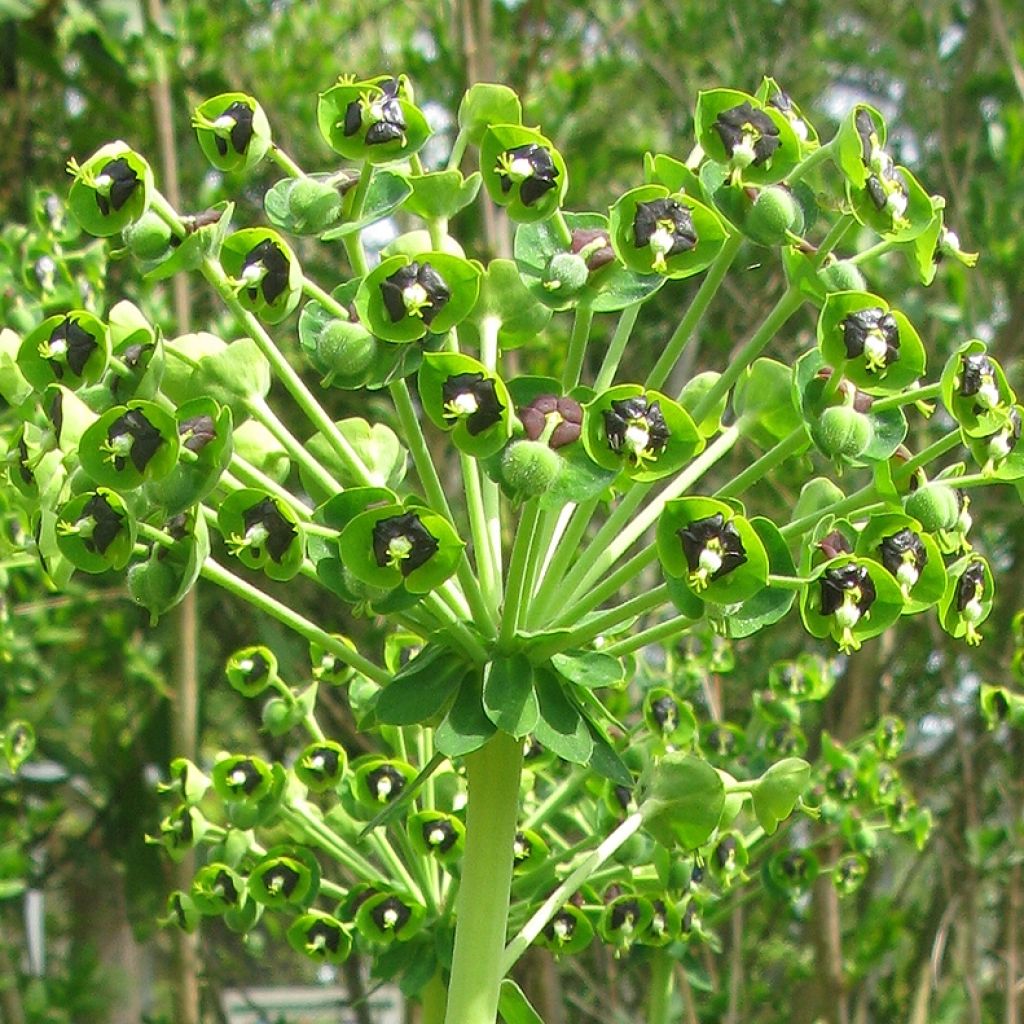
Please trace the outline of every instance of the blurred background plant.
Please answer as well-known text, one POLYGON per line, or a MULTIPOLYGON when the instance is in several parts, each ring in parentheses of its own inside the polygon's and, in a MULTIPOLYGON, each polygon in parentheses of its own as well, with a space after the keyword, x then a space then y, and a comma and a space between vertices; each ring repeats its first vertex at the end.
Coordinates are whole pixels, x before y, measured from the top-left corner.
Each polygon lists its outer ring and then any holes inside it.
MULTIPOLYGON (((898 254, 877 264, 868 281, 900 300, 937 366, 967 336, 983 337, 1012 378, 1021 374, 1017 337, 1024 310, 1024 10, 999 0, 918 4, 903 0, 679 5, 627 1, 397 4, 300 0, 225 0, 215 9, 193 0, 0 0, 0 325, 20 331, 68 304, 104 311, 113 296, 130 298, 171 336, 197 324, 232 335, 224 315, 186 285, 145 286, 64 218, 65 162, 117 137, 177 168, 182 191, 197 208, 242 195, 239 222, 257 223, 275 170, 266 166, 242 184, 212 172, 194 142, 189 112, 205 96, 236 89, 258 96, 281 143, 304 167, 321 165, 328 153, 314 127, 316 96, 341 73, 407 72, 437 132, 452 128, 457 99, 471 81, 505 81, 520 93, 528 116, 574 161, 567 208, 604 208, 635 181, 645 149, 686 156, 697 89, 719 84, 752 90, 764 73, 774 75, 828 137, 852 101, 870 101, 886 115, 892 154, 948 200, 946 222, 983 261, 974 275, 948 260, 927 291, 898 254)), ((232 935, 207 928, 200 949, 169 954, 169 939, 151 928, 171 881, 141 836, 158 822, 152 775, 197 737, 200 751, 253 743, 259 720, 239 717, 237 698, 219 683, 227 654, 252 639, 250 616, 204 589, 198 606, 148 632, 144 617, 114 585, 49 596, 31 565, 1 566, 0 692, 4 723, 29 722, 37 748, 17 772, 0 776, 0 1006, 11 1021, 196 1021, 198 995, 184 983, 201 963, 206 1019, 216 1019, 216 992, 229 982, 309 973, 297 957, 256 964, 232 935), (180 652, 193 650, 201 697, 189 697, 180 652), (202 623, 197 644, 182 643, 187 617, 202 623)), ((682 1019, 692 1022, 1017 1024, 1021 1019, 1022 745, 1019 732, 989 728, 978 699, 982 682, 1020 686, 1014 602, 1003 597, 983 645, 967 653, 920 619, 857 653, 806 729, 809 757, 819 754, 823 729, 843 742, 886 713, 908 723, 900 770, 936 825, 922 852, 899 840, 855 895, 843 900, 825 877, 798 901, 737 903, 715 929, 720 943, 694 946, 679 967, 682 1019)), ((544 951, 531 951, 524 983, 549 1024, 630 1020, 639 997, 624 960, 600 945, 588 956, 555 962, 544 951)), ((738 654, 702 659, 703 684, 694 698, 704 717, 746 723, 754 692, 765 687, 743 667, 792 657, 811 646, 796 624, 737 644, 738 654)), ((768 262, 747 267, 729 302, 715 306, 687 354, 721 364, 748 324, 763 318, 779 289, 781 270, 768 262)), ((983 547, 1008 581, 1021 571, 1024 537, 1016 510, 981 494, 973 512, 983 547)), ((502 218, 473 208, 458 221, 457 234, 482 254, 509 255, 511 234, 502 218)), ((286 678, 304 672, 305 646, 275 627, 261 624, 261 639, 276 651, 286 678)), ((631 350, 642 361, 663 342, 657 317, 646 316, 631 350)), ((323 250, 311 246, 298 252, 311 277, 331 280, 323 250)), ((779 503, 795 501, 795 479, 764 482, 779 503)), ((334 390, 332 416, 353 415, 351 396, 334 390)), ((654 298, 671 324, 678 291, 654 298)), ((343 707, 334 726, 359 749, 343 707)), ((357 639, 373 622, 343 621, 357 639)), ((315 599, 293 583, 290 602, 315 599)))

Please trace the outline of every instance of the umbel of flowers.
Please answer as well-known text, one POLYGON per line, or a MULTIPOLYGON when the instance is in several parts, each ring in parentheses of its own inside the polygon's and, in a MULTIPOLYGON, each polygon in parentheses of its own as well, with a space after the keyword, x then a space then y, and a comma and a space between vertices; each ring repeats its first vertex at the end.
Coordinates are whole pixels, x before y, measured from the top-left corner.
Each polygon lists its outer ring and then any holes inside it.
MULTIPOLYGON (((200 103, 193 120, 202 150, 217 168, 242 172, 269 158, 285 175, 264 197, 269 227, 235 227, 231 203, 192 213, 170 208, 143 157, 119 141, 70 166, 70 208, 87 232, 120 240, 150 282, 184 271, 200 275, 234 316, 239 336, 167 336, 129 303, 55 314, 24 335, 1 333, 0 388, 8 404, 6 484, 23 543, 57 587, 75 572, 125 571, 131 594, 156 620, 203 577, 309 640, 306 678, 285 678, 272 649, 250 645, 231 657, 224 677, 242 698, 262 700, 264 729, 290 744, 285 762, 229 751, 209 765, 175 761, 166 788, 175 803, 152 836, 174 856, 198 846, 204 855, 192 889, 171 895, 169 918, 186 929, 213 915, 244 934, 276 914, 295 950, 333 965, 360 947, 422 1007, 428 1024, 538 1020, 508 973, 531 942, 570 955, 597 940, 665 960, 707 939, 721 896, 760 877, 770 898, 796 899, 824 869, 795 836, 770 847, 764 842, 794 810, 835 823, 847 846, 830 874, 845 894, 866 874, 864 832, 887 827, 925 842, 929 824, 894 768, 903 726, 889 719, 853 753, 828 740, 817 763, 806 762, 801 716, 830 691, 836 662, 910 615, 932 614, 950 635, 978 644, 996 589, 990 564, 971 541, 971 490, 1024 476, 1020 405, 994 355, 970 338, 938 366, 895 297, 870 292, 860 269, 889 251, 902 254, 927 285, 943 256, 974 264, 943 223, 943 204, 889 157, 882 115, 859 103, 827 143, 771 78, 753 94, 715 88, 697 97, 694 138, 644 159, 636 184, 604 211, 565 210, 569 168, 553 141, 524 123, 518 97, 502 85, 476 85, 463 96, 448 165, 425 168, 419 154, 431 133, 407 78, 341 79, 319 96, 318 129, 339 160, 307 174, 271 138, 270 122, 254 97, 232 92, 200 103), (688 694, 732 642, 783 620, 801 623, 821 651, 774 667, 746 726, 706 721, 688 694), (725 365, 704 369, 678 390, 672 374, 732 266, 747 251, 782 261, 786 288, 725 365), (701 284, 640 380, 620 380, 619 366, 648 298, 694 276, 701 284), (368 615, 388 625, 383 650, 361 649, 266 591, 260 579, 312 581, 332 605, 329 621, 368 615), (450 219, 475 201, 498 203, 516 225, 514 260, 476 261, 447 233, 450 219), (376 751, 356 757, 322 731, 315 712, 320 688, 340 689, 376 751), (346 272, 323 287, 306 277, 286 236, 310 236, 344 251, 346 272), (393 410, 383 422, 330 418, 314 393, 321 388, 373 392, 393 410), (792 511, 744 497, 779 467, 807 478, 792 511), (815 342, 788 365, 770 356, 798 314, 817 323, 815 342), (361 233, 385 217, 411 229, 370 257, 361 233), (924 418, 940 400, 954 426, 932 435, 924 418), (590 345, 594 324, 612 317, 616 326, 601 352, 590 345), (273 381, 295 406, 285 419, 267 401, 273 381), (280 345, 294 338, 309 365, 291 366, 280 345), (748 456, 732 477, 720 468, 733 448, 748 456)), ((1012 718, 1012 695, 990 692, 986 712, 1012 718)), ((650 999, 664 1001, 673 972, 660 971, 650 999)))

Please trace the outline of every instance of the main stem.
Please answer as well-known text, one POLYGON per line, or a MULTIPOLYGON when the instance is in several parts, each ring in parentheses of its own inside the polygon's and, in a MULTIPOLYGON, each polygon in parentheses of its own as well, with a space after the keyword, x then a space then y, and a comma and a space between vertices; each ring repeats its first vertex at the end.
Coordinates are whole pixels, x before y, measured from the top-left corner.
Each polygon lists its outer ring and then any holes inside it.
POLYGON ((469 796, 467 810, 466 843, 456 907, 456 931, 445 1024, 496 1024, 500 984, 504 975, 502 966, 513 863, 513 846, 517 821, 522 753, 522 742, 500 731, 484 747, 466 757, 469 796))

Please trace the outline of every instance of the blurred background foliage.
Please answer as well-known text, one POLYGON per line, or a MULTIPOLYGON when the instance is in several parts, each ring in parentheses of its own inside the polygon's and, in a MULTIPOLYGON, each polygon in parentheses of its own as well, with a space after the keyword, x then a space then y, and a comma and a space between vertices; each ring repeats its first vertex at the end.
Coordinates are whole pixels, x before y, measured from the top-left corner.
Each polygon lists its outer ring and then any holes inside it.
MULTIPOLYGON (((276 177, 269 162, 247 181, 225 180, 206 166, 189 127, 189 111, 203 98, 229 89, 250 92, 265 106, 278 142, 307 170, 331 167, 331 155, 315 128, 315 98, 342 73, 407 72, 439 135, 425 163, 444 160, 460 93, 473 81, 502 81, 520 91, 528 123, 538 123, 569 159, 569 208, 602 210, 639 179, 645 150, 688 155, 697 90, 720 85, 753 90, 764 73, 774 75, 827 139, 850 104, 866 99, 886 114, 894 156, 947 201, 946 222, 982 260, 974 273, 947 262, 926 291, 898 253, 872 266, 868 280, 909 314, 926 344, 933 378, 950 350, 970 336, 987 339, 1012 380, 1023 379, 1019 338, 1024 310, 1024 9, 1009 0, 754 0, 745 4, 643 0, 454 0, 435 3, 298 0, 0 0, 0 325, 20 330, 60 306, 85 304, 101 311, 130 296, 172 336, 179 332, 171 289, 140 284, 133 270, 63 223, 53 199, 66 191, 65 162, 119 136, 150 157, 160 179, 161 130, 169 131, 187 211, 240 197, 239 223, 263 223, 262 194, 276 177), (172 116, 159 113, 162 87, 172 116)), ((826 880, 799 902, 739 901, 717 928, 718 946, 694 947, 681 967, 680 1019, 690 1024, 870 1024, 1019 1024, 1022 1019, 1021 880, 1024 749, 1019 734, 985 728, 976 699, 981 681, 1011 684, 1024 543, 1018 511, 1003 489, 974 507, 978 545, 993 561, 1003 584, 983 648, 965 654, 925 618, 901 621, 898 636, 878 640, 850 659, 816 726, 848 741, 887 712, 909 723, 901 769, 937 823, 925 850, 886 837, 864 888, 842 902, 826 880)), ((115 584, 75 585, 62 597, 49 596, 29 566, 0 567, 0 697, 4 718, 28 719, 39 733, 38 752, 18 776, 0 775, 0 875, 12 883, 0 905, 0 1015, 13 1023, 183 1020, 167 994, 176 986, 166 938, 152 929, 169 884, 166 866, 140 839, 158 820, 152 781, 170 756, 176 620, 151 630, 115 584), (46 893, 47 961, 39 963, 22 914, 30 891, 46 893)), ((308 671, 303 645, 205 589, 199 595, 200 748, 207 753, 255 744, 259 720, 220 683, 228 651, 258 637, 278 652, 286 678, 308 671)), ((639 997, 630 962, 603 950, 556 965, 538 953, 526 980, 548 1024, 630 1021, 639 997)), ((782 269, 766 250, 753 250, 709 316, 679 375, 722 364, 781 293, 782 269)), ((734 662, 706 659, 703 716, 744 722, 769 660, 816 648, 792 616, 784 626, 736 645, 734 662)), ((622 376, 648 368, 696 284, 664 288, 641 320, 622 376)), ((206 1019, 216 1020, 215 991, 258 969, 224 935, 210 933, 201 949, 206 1019)), ((453 234, 480 256, 509 253, 508 225, 476 206, 454 221, 453 234)), ((336 250, 303 243, 298 250, 309 275, 328 285, 346 274, 336 250)), ((191 299, 192 323, 232 336, 231 323, 198 289, 191 299)), ((797 477, 782 474, 763 485, 751 502, 791 508, 797 477)), ((785 361, 807 343, 814 321, 796 317, 772 355, 785 361)), ((334 415, 380 415, 361 395, 331 392, 334 415)), ((258 965, 263 977, 297 978, 305 969, 287 953, 258 965)), ((325 625, 361 637, 377 628, 331 610, 325 625)), ((343 706, 333 716, 342 739, 357 744, 343 706)), ((288 600, 299 605, 313 598, 291 583, 288 600)), ((558 365, 559 349, 536 354, 558 365)))

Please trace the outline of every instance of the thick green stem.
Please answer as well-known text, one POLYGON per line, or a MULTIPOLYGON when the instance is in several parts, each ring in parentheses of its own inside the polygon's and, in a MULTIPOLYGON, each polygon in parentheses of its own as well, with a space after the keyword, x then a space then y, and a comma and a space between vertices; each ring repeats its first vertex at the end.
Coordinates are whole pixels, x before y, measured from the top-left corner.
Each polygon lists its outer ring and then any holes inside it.
POLYGON ((456 930, 445 1024, 495 1024, 500 984, 507 970, 503 958, 513 861, 513 847, 519 804, 519 790, 522 759, 522 742, 500 731, 482 748, 466 757, 468 791, 466 842, 456 906, 456 930))
POLYGON ((743 235, 738 234, 728 237, 711 265, 700 287, 645 382, 647 388, 659 388, 667 379, 684 349, 699 326, 708 307, 716 294, 743 242, 743 235))
POLYGON ((647 1016, 647 1024, 671 1024, 671 1007, 674 984, 674 961, 663 947, 654 951, 651 963, 651 972, 647 1016))

